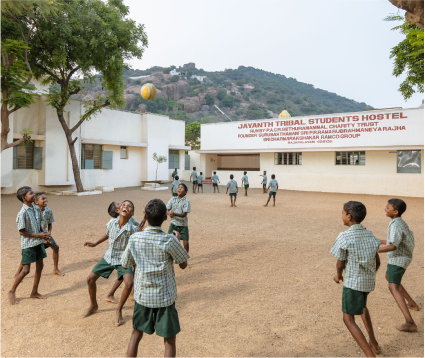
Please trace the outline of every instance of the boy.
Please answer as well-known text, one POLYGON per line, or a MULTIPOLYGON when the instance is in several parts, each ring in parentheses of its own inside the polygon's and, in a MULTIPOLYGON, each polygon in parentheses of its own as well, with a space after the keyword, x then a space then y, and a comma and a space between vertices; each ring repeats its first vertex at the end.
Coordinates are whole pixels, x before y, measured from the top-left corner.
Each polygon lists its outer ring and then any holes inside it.
POLYGON ((177 169, 176 167, 172 173, 173 182, 175 180, 175 176, 179 175, 178 174, 177 169))
POLYGON ((95 266, 87 279, 89 293, 91 303, 89 307, 83 315, 83 317, 87 317, 98 310, 98 306, 96 298, 96 281, 101 276, 105 278, 109 277, 113 270, 117 270, 119 278, 123 277, 125 285, 121 297, 120 301, 116 310, 116 326, 124 325, 122 314, 122 309, 131 291, 133 284, 133 272, 131 267, 124 269, 121 265, 121 257, 131 235, 139 230, 136 227, 130 224, 128 220, 132 217, 134 210, 134 206, 131 201, 126 200, 121 203, 119 211, 119 218, 113 219, 108 222, 105 235, 95 243, 85 242, 83 246, 94 247, 109 239, 109 245, 103 257, 95 266))
MULTIPOLYGON (((166 208, 165 204, 159 199, 153 199, 145 207, 145 218, 149 225, 143 232, 139 232, 132 235, 122 257, 122 267, 129 268, 136 264, 135 281, 135 302, 133 318, 133 330, 127 350, 127 357, 137 357, 138 347, 144 333, 152 334, 156 331, 157 335, 164 338, 165 351, 164 357, 176 357, 176 336, 180 331, 178 315, 175 305, 177 293, 173 261, 183 270, 187 267, 188 254, 179 243, 179 234, 176 230, 173 235, 164 233, 161 228, 162 223, 167 219, 166 208)), ((180 184, 179 189, 183 187, 184 184, 180 184)))
POLYGON ((15 277, 15 281, 8 295, 9 301, 11 305, 18 303, 16 297, 16 289, 23 279, 30 271, 31 263, 35 262, 36 268, 33 287, 30 297, 42 299, 46 298, 38 292, 38 288, 43 268, 43 259, 47 257, 43 243, 50 243, 50 235, 41 228, 41 218, 39 212, 32 206, 35 200, 33 191, 29 186, 24 186, 17 190, 17 197, 23 204, 23 205, 17 216, 16 220, 20 236, 22 255, 21 263, 23 267, 19 274, 15 277))
POLYGON ((259 175, 263 177, 261 184, 263 185, 263 193, 266 193, 267 191, 266 186, 267 188, 267 178, 266 171, 263 171, 263 175, 259 175))
POLYGON ((230 180, 227 184, 227 186, 226 195, 229 191, 229 194, 231 202, 231 207, 236 207, 236 196, 237 198, 238 189, 237 182, 234 180, 232 179, 234 178, 233 174, 231 175, 230 176, 230 180), (234 198, 234 202, 233 200, 232 198, 234 198))
POLYGON ((193 183, 193 193, 196 193, 196 189, 198 181, 197 180, 198 174, 197 176, 196 167, 193 167, 193 171, 190 176, 190 181, 194 182, 193 183))
POLYGON ((199 194, 199 188, 202 188, 202 194, 203 192, 203 185, 202 181, 204 180, 203 174, 201 171, 200 174, 197 179, 198 192, 199 194))
POLYGON ((269 192, 269 196, 266 205, 263 206, 266 208, 270 200, 271 196, 273 196, 273 207, 275 207, 275 199, 278 188, 278 183, 276 179, 275 181, 275 175, 273 174, 272 173, 271 178, 272 178, 267 189, 267 190, 271 190, 269 192))
POLYGON ((173 198, 174 196, 178 196, 177 191, 178 186, 182 183, 179 181, 179 177, 177 174, 174 178, 174 180, 171 185, 171 190, 173 198))
POLYGON ((245 196, 247 196, 247 193, 249 186, 248 176, 246 175, 247 173, 247 171, 244 171, 244 175, 241 180, 242 180, 242 185, 244 186, 245 190, 245 196))
POLYGON ((167 212, 171 219, 168 234, 173 234, 174 230, 178 232, 182 240, 184 249, 189 253, 189 242, 188 219, 187 214, 190 213, 190 202, 185 196, 187 193, 188 188, 185 184, 181 183, 178 188, 177 191, 178 196, 170 199, 166 206, 167 212))
POLYGON ((344 204, 342 212, 342 221, 349 229, 339 234, 331 250, 331 254, 338 260, 336 265, 337 273, 333 280, 337 283, 344 281, 342 297, 342 304, 343 320, 348 329, 360 347, 368 357, 375 357, 375 353, 379 353, 379 348, 378 343, 375 338, 372 324, 368 309, 366 307, 367 298, 368 294, 374 290, 376 273, 380 265, 380 259, 378 253, 380 242, 373 234, 360 224, 366 216, 366 208, 362 203, 354 201, 350 201, 344 204), (367 330, 369 337, 369 344, 355 321, 355 315, 360 315, 367 330), (343 278, 342 273, 345 268, 345 277, 343 278))
POLYGON ((217 187, 217 191, 219 194, 219 190, 217 182, 217 180, 220 184, 219 178, 216 174, 216 171, 214 171, 213 174, 214 174, 211 178, 213 182, 214 194, 217 187))
POLYGON ((419 307, 409 295, 401 283, 402 278, 412 259, 413 250, 415 245, 413 234, 406 223, 401 217, 406 210, 406 205, 404 201, 400 199, 390 199, 385 208, 386 216, 392 218, 388 228, 387 240, 381 240, 381 243, 386 246, 380 246, 379 252, 388 252, 388 264, 386 274, 389 289, 402 312, 405 318, 405 323, 395 327, 401 331, 410 332, 417 331, 417 327, 408 309, 418 311, 419 307), (405 298, 408 301, 406 306, 405 298))
MULTIPOLYGON (((60 276, 65 276, 58 268, 59 252, 59 247, 51 235, 52 229, 52 224, 55 220, 54 216, 51 209, 47 208, 47 198, 45 194, 39 192, 34 195, 35 205, 32 207, 37 211, 40 216, 41 222, 41 226, 44 232, 47 231, 49 232, 51 244, 44 244, 44 248, 46 249, 50 247, 53 251, 53 258, 54 266, 53 273, 60 276)), ((23 267, 21 263, 15 277, 19 274, 23 267)))

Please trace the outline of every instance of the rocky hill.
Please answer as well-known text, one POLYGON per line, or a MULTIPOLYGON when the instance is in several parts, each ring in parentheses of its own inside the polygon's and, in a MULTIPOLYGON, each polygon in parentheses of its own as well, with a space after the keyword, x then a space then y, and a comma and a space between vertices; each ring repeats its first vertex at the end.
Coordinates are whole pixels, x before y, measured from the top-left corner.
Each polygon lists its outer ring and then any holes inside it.
MULTIPOLYGON (((169 68, 155 67, 145 70, 128 70, 123 73, 126 86, 124 95, 126 100, 125 110, 141 113, 148 112, 168 115, 172 118, 180 119, 190 122, 197 121, 204 122, 229 121, 226 117, 216 109, 215 105, 233 120, 245 120, 277 117, 285 106, 289 113, 294 116, 363 111, 372 107, 321 89, 316 88, 310 84, 299 82, 295 79, 253 68, 241 66, 237 69, 228 69, 216 72, 209 72, 196 68, 192 62, 190 67, 175 68, 175 65, 169 68), (143 83, 153 83, 158 91, 155 99, 151 101, 144 100, 139 93, 143 83), (131 79, 130 77, 140 77, 144 78, 131 79)), ((103 93, 102 88, 98 85, 86 85, 86 92, 77 98, 84 100, 103 93)))

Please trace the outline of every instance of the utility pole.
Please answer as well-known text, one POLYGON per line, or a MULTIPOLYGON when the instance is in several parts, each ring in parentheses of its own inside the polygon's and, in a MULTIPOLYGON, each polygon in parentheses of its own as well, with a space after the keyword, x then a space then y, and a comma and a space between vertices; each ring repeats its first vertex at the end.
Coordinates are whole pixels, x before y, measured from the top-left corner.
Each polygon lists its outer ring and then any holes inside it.
POLYGON ((221 113, 231 121, 232 121, 231 118, 226 115, 218 106, 214 105, 221 113))

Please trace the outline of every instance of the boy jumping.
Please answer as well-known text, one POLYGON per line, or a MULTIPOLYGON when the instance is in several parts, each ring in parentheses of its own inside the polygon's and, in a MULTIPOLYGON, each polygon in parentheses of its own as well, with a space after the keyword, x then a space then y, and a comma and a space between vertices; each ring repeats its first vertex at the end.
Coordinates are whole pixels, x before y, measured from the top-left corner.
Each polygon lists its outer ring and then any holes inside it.
POLYGON ((227 184, 227 186, 226 195, 229 191, 229 194, 231 202, 231 207, 236 207, 236 199, 238 191, 238 189, 237 182, 232 178, 234 178, 233 174, 231 175, 230 176, 230 180, 227 184), (234 201, 233 199, 234 197, 234 201))
POLYGON ((164 338, 165 357, 176 357, 176 336, 180 331, 179 319, 175 304, 177 292, 173 262, 183 269, 187 268, 187 261, 190 257, 180 244, 178 239, 180 235, 176 230, 173 235, 164 233, 161 228, 162 223, 167 219, 167 210, 165 204, 160 199, 153 199, 145 207, 145 218, 149 225, 143 232, 139 232, 132 235, 122 257, 122 268, 130 268, 136 264, 135 279, 135 302, 133 318, 133 330, 128 346, 127 357, 137 357, 138 347, 144 333, 151 335, 156 331, 157 335, 164 338))
POLYGON ((216 187, 219 194, 219 190, 217 182, 217 180, 219 184, 220 182, 218 175, 217 176, 216 171, 214 171, 212 176, 211 179, 213 182, 214 194, 216 191, 216 187))
POLYGON ((376 273, 380 265, 380 259, 378 253, 380 242, 373 234, 360 224, 366 216, 366 208, 362 203, 354 201, 350 201, 344 204, 342 212, 342 221, 349 229, 339 234, 331 250, 331 254, 338 260, 336 265, 337 275, 333 278, 336 283, 344 281, 342 297, 342 304, 343 320, 346 326, 364 353, 369 357, 375 357, 375 353, 379 353, 379 348, 378 343, 375 338, 372 324, 368 309, 366 308, 367 298, 368 294, 374 290, 376 273), (367 330, 369 337, 369 344, 355 321, 355 315, 360 315, 367 330), (343 278, 342 273, 345 267, 345 277, 343 278))
POLYGON ((133 273, 132 268, 123 268, 121 265, 121 258, 125 248, 131 235, 139 230, 136 227, 130 224, 128 220, 132 217, 134 210, 134 206, 131 201, 126 200, 121 203, 119 211, 119 218, 110 220, 107 225, 105 235, 95 243, 85 242, 83 246, 94 247, 109 239, 109 245, 103 257, 95 266, 87 279, 89 295, 91 303, 89 307, 83 315, 83 317, 87 317, 98 310, 98 306, 96 298, 96 281, 101 276, 105 278, 109 277, 113 270, 117 270, 118 274, 118 278, 123 277, 125 287, 123 290, 120 301, 116 310, 116 326, 124 325, 122 314, 122 309, 126 301, 130 294, 133 284, 133 273))
POLYGON ((196 189, 198 182, 197 180, 198 176, 196 171, 196 167, 193 167, 193 171, 190 176, 190 181, 192 181, 193 185, 193 193, 196 193, 196 189))
POLYGON ((33 287, 30 297, 42 299, 46 298, 38 292, 38 288, 43 268, 43 259, 47 257, 43 243, 50 243, 50 235, 41 228, 41 218, 39 213, 33 206, 35 199, 34 191, 29 186, 24 186, 17 190, 17 197, 23 204, 23 205, 17 216, 16 221, 20 235, 22 255, 22 269, 15 278, 14 284, 10 290, 8 296, 10 304, 14 305, 18 302, 16 298, 16 290, 18 286, 30 271, 31 263, 35 262, 36 268, 33 287))
POLYGON ((180 240, 182 240, 184 249, 189 253, 189 240, 188 219, 187 214, 190 213, 190 204, 189 200, 185 197, 187 193, 188 188, 185 184, 181 183, 178 188, 177 191, 178 196, 173 198, 168 202, 166 207, 167 211, 167 215, 170 215, 171 220, 168 232, 169 234, 173 234, 176 230, 180 236, 180 240))
POLYGON ((245 190, 245 196, 247 196, 247 194, 249 186, 248 176, 246 175, 247 173, 247 171, 244 171, 244 176, 241 178, 242 182, 242 186, 244 186, 245 190))
POLYGON ((271 197, 273 196, 273 207, 275 207, 275 201, 276 195, 278 188, 278 183, 276 179, 274 174, 272 174, 271 177, 272 178, 267 189, 267 190, 271 190, 269 192, 269 196, 267 202, 264 206, 265 207, 267 207, 271 197))
POLYGON ((412 259, 413 250, 415 245, 413 233, 401 216, 406 211, 406 205, 404 201, 400 199, 390 199, 385 208, 386 216, 392 219, 388 227, 387 240, 381 240, 381 243, 386 246, 380 246, 379 253, 388 252, 388 264, 386 274, 389 289, 405 318, 405 323, 396 326, 397 330, 408 332, 417 331, 417 327, 408 309, 419 311, 418 306, 405 289, 401 283, 402 278, 412 259), (406 306, 405 298, 408 301, 406 306))

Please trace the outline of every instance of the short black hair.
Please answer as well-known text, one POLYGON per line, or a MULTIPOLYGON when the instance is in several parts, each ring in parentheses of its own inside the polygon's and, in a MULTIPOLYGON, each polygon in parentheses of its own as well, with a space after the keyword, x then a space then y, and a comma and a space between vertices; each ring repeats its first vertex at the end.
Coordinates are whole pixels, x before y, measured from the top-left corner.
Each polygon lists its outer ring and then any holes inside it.
POLYGON ((407 207, 406 203, 401 199, 395 198, 388 200, 388 203, 393 206, 394 210, 397 210, 398 212, 398 216, 401 216, 406 211, 407 207))
POLYGON ((123 200, 125 201, 121 201, 123 202, 121 203, 128 202, 132 205, 133 212, 134 214, 135 208, 133 202, 129 200, 123 200))
POLYGON ((158 199, 153 199, 148 202, 148 203, 145 208, 146 219, 151 226, 161 226, 166 217, 166 213, 167 211, 166 206, 162 200, 158 199))
POLYGON ((183 186, 186 193, 188 190, 188 189, 186 185, 187 184, 181 183, 180 182, 179 186, 183 186))
POLYGON ((212 173, 216 174, 216 171, 215 171, 212 173))
POLYGON ((247 174, 247 171, 244 171, 244 174, 247 174))
POLYGON ((360 202, 354 201, 350 201, 346 203, 345 203, 343 207, 343 208, 347 215, 351 215, 352 219, 355 223, 360 223, 365 219, 366 215, 367 214, 365 205, 360 202))
POLYGON ((32 190, 32 188, 28 186, 24 186, 24 187, 19 188, 16 195, 19 201, 23 202, 23 197, 25 197, 28 192, 32 190))
POLYGON ((179 177, 177 174, 174 178, 175 178, 176 181, 177 179, 178 181, 179 177))
POLYGON ((263 173, 266 173, 266 171, 263 171, 263 173))
POLYGON ((199 173, 202 175, 202 172, 199 173))
POLYGON ((116 213, 117 208, 115 204, 115 202, 113 202, 109 205, 108 209, 108 213, 111 217, 116 218, 119 216, 117 212, 116 213))
POLYGON ((197 167, 193 167, 193 170, 197 169, 195 168, 197 167))
POLYGON ((230 176, 230 179, 233 179, 234 177, 234 175, 232 173, 230 176))
POLYGON ((43 195, 45 195, 45 193, 41 192, 37 192, 39 193, 36 193, 34 197, 36 202, 37 200, 38 202, 39 197, 43 195))
POLYGON ((273 173, 271 176, 272 179, 275 179, 275 175, 273 173))
POLYGON ((176 171, 178 168, 175 168, 176 171))

